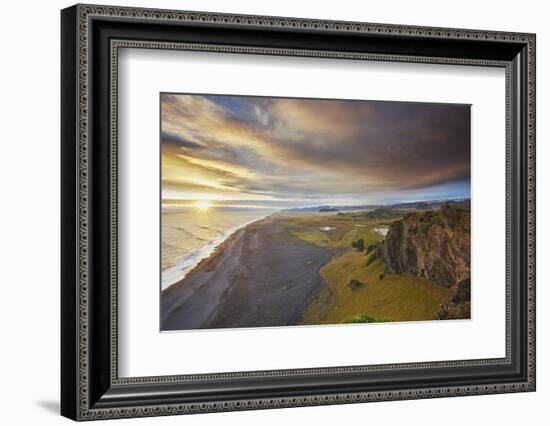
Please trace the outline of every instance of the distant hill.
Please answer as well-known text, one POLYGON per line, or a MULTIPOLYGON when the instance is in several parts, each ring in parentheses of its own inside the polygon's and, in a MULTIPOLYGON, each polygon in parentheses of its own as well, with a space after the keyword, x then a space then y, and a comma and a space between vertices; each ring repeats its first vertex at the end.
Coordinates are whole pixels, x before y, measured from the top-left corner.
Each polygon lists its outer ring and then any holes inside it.
POLYGON ((376 204, 354 205, 344 205, 340 206, 336 205, 327 205, 298 208, 294 208, 284 209, 283 212, 297 212, 308 213, 324 211, 338 212, 347 211, 365 211, 369 212, 377 210, 398 210, 402 211, 431 210, 438 209, 446 205, 454 205, 470 207, 470 198, 460 198, 456 199, 448 199, 399 203, 391 204, 376 204))
POLYGON ((417 202, 413 202, 401 203, 384 206, 385 208, 392 209, 415 210, 431 210, 438 209, 446 205, 470 207, 470 197, 465 199, 457 199, 437 200, 417 202))
POLYGON ((385 208, 378 208, 366 213, 367 218, 372 219, 380 219, 389 220, 398 219, 402 217, 403 215, 401 211, 385 208))

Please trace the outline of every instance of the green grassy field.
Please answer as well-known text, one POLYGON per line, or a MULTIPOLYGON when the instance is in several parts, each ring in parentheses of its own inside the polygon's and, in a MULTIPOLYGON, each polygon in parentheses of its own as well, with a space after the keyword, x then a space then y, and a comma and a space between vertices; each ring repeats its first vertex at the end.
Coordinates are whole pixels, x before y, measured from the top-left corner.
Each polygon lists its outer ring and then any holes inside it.
POLYGON ((309 243, 322 247, 350 248, 349 250, 334 258, 319 270, 327 285, 308 306, 303 318, 303 324, 326 324, 372 322, 432 320, 439 307, 449 296, 448 290, 426 279, 405 275, 386 275, 383 259, 379 259, 367 266, 367 262, 370 252, 353 249, 351 244, 362 238, 365 247, 383 240, 384 236, 375 229, 387 226, 401 217, 384 212, 370 215, 366 212, 347 212, 349 213, 279 215, 276 221, 284 226, 295 236, 309 243), (325 227, 334 228, 329 231, 321 229, 325 227))
POLYGON ((355 251, 349 251, 335 258, 321 269, 320 273, 326 281, 328 285, 309 306, 305 313, 303 324, 329 324, 351 322, 373 322, 432 320, 440 304, 448 298, 449 290, 445 289, 426 279, 404 275, 388 275, 384 273, 384 264, 381 258, 366 266, 368 255, 355 251), (349 284, 354 280, 354 285, 349 284))
POLYGON ((362 239, 366 247, 384 239, 383 235, 376 231, 375 228, 388 225, 392 221, 373 219, 368 219, 364 215, 356 217, 351 213, 343 214, 312 214, 290 215, 280 215, 279 219, 279 223, 287 227, 292 234, 303 240, 321 247, 351 247, 352 242, 362 239), (335 228, 329 231, 322 231, 323 227, 335 228))

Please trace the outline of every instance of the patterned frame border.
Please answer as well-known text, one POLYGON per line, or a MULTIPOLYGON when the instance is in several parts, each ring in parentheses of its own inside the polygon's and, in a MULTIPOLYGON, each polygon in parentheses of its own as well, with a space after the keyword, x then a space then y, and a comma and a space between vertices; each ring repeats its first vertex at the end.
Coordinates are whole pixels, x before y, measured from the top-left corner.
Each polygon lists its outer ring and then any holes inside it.
MULTIPOLYGON (((119 417, 131 417, 301 406, 483 394, 534 390, 535 386, 535 80, 535 36, 531 34, 437 28, 301 19, 128 8, 78 5, 78 75, 77 79, 78 97, 78 162, 77 166, 78 186, 78 360, 78 419, 85 420, 119 417), (528 277, 528 336, 528 382, 475 386, 458 386, 378 392, 341 393, 313 396, 239 400, 196 404, 171 404, 133 408, 89 409, 88 367, 88 333, 88 183, 88 53, 90 20, 95 17, 114 17, 155 21, 167 21, 230 24, 258 27, 298 28, 328 31, 393 34, 454 39, 495 40, 526 43, 528 51, 528 144, 527 148, 528 164, 527 200, 528 204, 528 245, 527 249, 528 277)), ((475 61, 471 60, 359 54, 336 52, 319 52, 278 49, 216 46, 128 41, 112 41, 111 48, 113 62, 111 72, 112 107, 111 116, 116 123, 117 63, 117 49, 121 47, 214 51, 279 55, 293 55, 351 59, 361 59, 409 62, 444 63, 471 65, 500 66, 505 64, 495 61, 475 61)), ((111 305, 113 355, 111 377, 114 383, 152 383, 256 376, 289 375, 351 371, 405 368, 412 366, 426 366, 473 365, 501 363, 503 359, 473 360, 441 363, 399 364, 376 366, 289 370, 192 376, 169 376, 120 379, 117 373, 116 260, 111 269, 113 295, 111 305)), ((507 248, 506 271, 507 281, 506 298, 507 302, 506 317, 506 355, 505 362, 509 361, 510 327, 509 297, 510 255, 510 208, 510 128, 507 126, 507 183, 507 248)), ((506 103, 507 125, 510 112, 510 69, 506 66, 506 103)), ((113 209, 111 255, 116 259, 116 209, 113 209)), ((116 202, 116 165, 112 170, 112 201, 116 202)), ((114 125, 111 134, 112 142, 118 137, 114 125)), ((116 159, 116 143, 113 142, 111 156, 116 159)))

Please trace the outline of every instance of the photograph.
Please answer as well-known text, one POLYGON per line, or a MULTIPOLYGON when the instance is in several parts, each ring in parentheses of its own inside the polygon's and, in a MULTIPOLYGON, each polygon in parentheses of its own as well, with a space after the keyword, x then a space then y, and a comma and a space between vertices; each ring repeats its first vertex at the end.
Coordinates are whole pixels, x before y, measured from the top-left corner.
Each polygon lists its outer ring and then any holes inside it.
POLYGON ((223 94, 160 93, 161 201, 161 240, 160 269, 161 331, 400 322, 471 319, 470 265, 471 105, 462 104, 247 96, 223 94))
MULTIPOLYGON (((497 3, 473 15, 467 6, 447 13, 401 1, 398 8, 376 3, 362 8, 338 3, 325 10, 300 5, 253 8, 212 4, 203 10, 162 9, 165 5, 65 5, 54 23, 42 9, 33 25, 55 44, 51 53, 42 42, 34 55, 16 55, 16 62, 45 64, 58 54, 41 96, 21 96, 22 81, 12 85, 14 120, 22 121, 9 141, 20 141, 22 129, 40 129, 39 135, 60 134, 60 150, 49 145, 50 137, 38 137, 34 152, 27 143, 6 143, 36 154, 7 155, 10 186, 15 192, 14 215, 32 217, 15 226, 11 250, 20 264, 6 283, 15 283, 37 261, 40 283, 59 283, 61 292, 39 284, 27 316, 21 314, 20 294, 10 295, 9 317, 19 319, 13 333, 21 335, 20 321, 44 328, 53 305, 61 310, 50 322, 58 337, 39 331, 16 356, 57 342, 33 383, 36 411, 55 411, 74 421, 156 417, 209 414, 205 419, 233 416, 240 425, 245 415, 256 423, 281 423, 276 409, 300 407, 295 423, 303 422, 307 407, 323 407, 329 425, 367 404, 369 420, 393 423, 437 424, 452 411, 461 424, 478 420, 480 411, 496 413, 500 424, 519 423, 540 412, 548 396, 537 387, 546 374, 536 334, 549 335, 536 303, 546 298, 537 292, 537 240, 543 242, 542 259, 548 252, 535 219, 546 179, 537 175, 536 161, 545 158, 536 147, 538 120, 537 79, 546 72, 536 46, 548 45, 550 32, 540 13, 527 5, 505 10, 497 3), (59 91, 59 108, 39 108, 30 128, 28 99, 55 101, 54 89, 59 91), (54 236, 25 241, 20 231, 31 223, 54 236), (55 227, 41 213, 50 204, 55 227), (60 279, 45 279, 49 267, 60 279), (57 198, 45 189, 56 186, 57 198)), ((25 421, 33 410, 16 403, 12 415, 25 421)), ((32 79, 26 77, 29 93, 38 92, 32 79)), ((9 389, 29 382, 16 376, 9 389)))
POLYGON ((471 7, 454 8, 452 13, 399 0, 399 7, 383 3, 311 5, 252 2, 233 6, 209 0, 197 10, 164 9, 169 4, 135 5, 60 4, 52 9, 39 3, 31 32, 13 30, 16 67, 5 68, 21 77, 6 87, 15 130, 5 141, 21 141, 22 129, 41 130, 30 142, 5 144, 22 152, 4 156, 14 214, 22 222, 6 221, 14 268, 7 278, 8 302, 17 359, 53 344, 51 351, 42 351, 31 383, 14 368, 6 390, 21 389, 7 417, 33 424, 48 411, 52 424, 62 421, 57 415, 76 421, 163 417, 208 414, 200 419, 234 418, 234 424, 280 424, 280 413, 298 424, 322 411, 326 425, 363 411, 371 422, 437 425, 452 412, 460 424, 475 422, 481 412, 495 413, 498 424, 517 424, 541 414, 549 395, 545 393, 544 342, 537 347, 537 334, 548 336, 548 323, 536 284, 542 259, 549 253, 535 216, 547 217, 544 169, 537 175, 536 164, 548 156, 548 144, 537 145, 537 110, 548 105, 537 101, 537 76, 546 75, 545 53, 536 48, 550 43, 550 31, 540 7, 504 8, 498 3, 472 14, 471 7), (41 280, 23 316, 19 281, 32 264, 41 280), (22 70, 40 63, 41 79, 30 79, 22 70), (33 246, 21 234, 31 223, 43 237, 33 235, 33 246), (21 46, 40 35, 32 54, 21 55, 21 46), (58 101, 58 107, 28 109, 30 98, 37 105, 58 101), (50 143, 60 136, 58 150, 50 143))

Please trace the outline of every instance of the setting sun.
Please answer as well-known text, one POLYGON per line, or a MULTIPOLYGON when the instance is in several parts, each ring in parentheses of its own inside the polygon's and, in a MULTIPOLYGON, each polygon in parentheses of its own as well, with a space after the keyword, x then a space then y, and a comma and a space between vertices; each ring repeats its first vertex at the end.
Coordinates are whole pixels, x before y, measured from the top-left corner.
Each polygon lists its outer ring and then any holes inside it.
POLYGON ((199 201, 193 204, 194 207, 200 210, 208 210, 210 207, 211 209, 211 204, 209 202, 205 201, 199 201))

